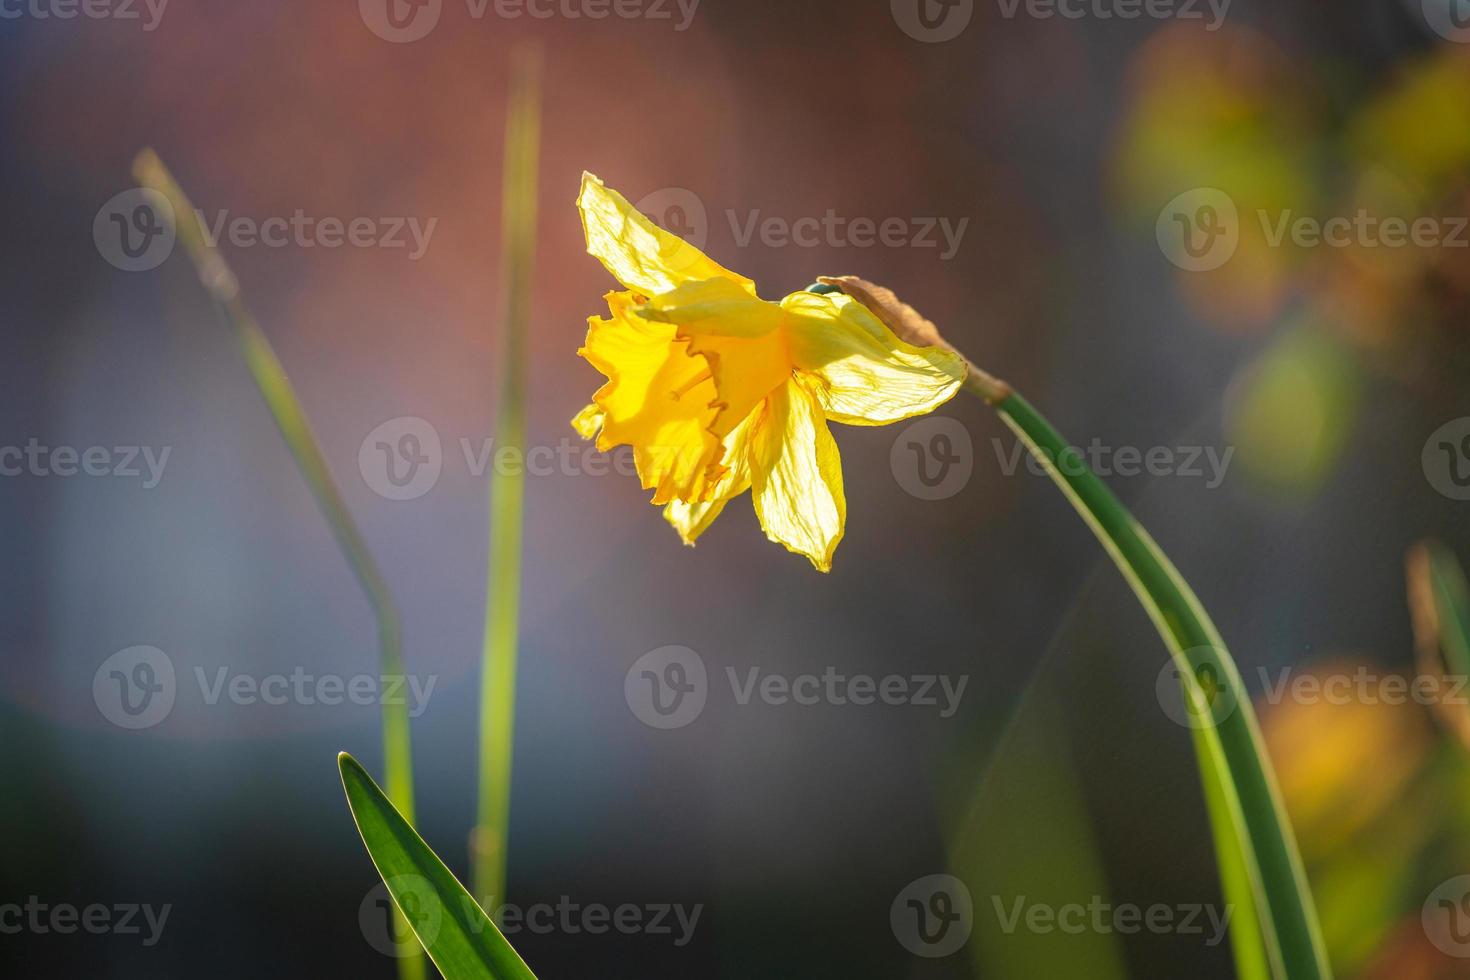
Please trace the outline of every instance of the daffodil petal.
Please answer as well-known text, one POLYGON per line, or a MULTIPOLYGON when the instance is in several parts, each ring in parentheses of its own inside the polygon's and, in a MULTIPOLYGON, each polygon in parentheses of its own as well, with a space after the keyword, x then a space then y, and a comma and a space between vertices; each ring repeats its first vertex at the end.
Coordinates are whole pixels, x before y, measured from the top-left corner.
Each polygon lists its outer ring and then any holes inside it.
POLYGON ((722 475, 720 438, 710 429, 717 415, 716 392, 706 357, 690 352, 688 342, 675 336, 675 328, 634 315, 632 294, 609 293, 610 319, 590 318, 586 343, 579 353, 610 379, 594 396, 594 405, 602 414, 602 425, 596 447, 604 452, 624 443, 633 446, 635 464, 644 487, 654 491, 653 503, 662 504, 674 499, 702 499, 708 494, 712 481, 722 475))
POLYGON ((653 296, 638 312, 646 318, 678 325, 686 335, 691 334, 753 338, 769 335, 781 326, 784 316, 781 306, 759 298, 736 282, 725 277, 703 280, 691 280, 670 291, 653 296))
POLYGON ((586 406, 571 420, 571 425, 584 440, 592 440, 597 438, 605 423, 605 412, 594 403, 586 406))
POLYGON ((728 469, 715 486, 710 500, 689 502, 676 500, 669 503, 664 510, 665 519, 674 527, 686 545, 693 546, 696 540, 716 519, 729 501, 744 493, 751 486, 750 442, 764 407, 760 406, 740 421, 723 441, 728 469))
POLYGON ((800 292, 787 297, 780 305, 788 315, 785 324, 792 360, 829 420, 853 425, 882 425, 930 412, 953 397, 966 377, 967 368, 962 357, 942 347, 917 347, 904 342, 864 306, 847 295, 800 292))
POLYGON ((753 294, 755 285, 748 279, 723 268, 694 246, 659 227, 636 209, 620 194, 589 173, 584 173, 577 205, 581 214, 588 252, 599 259, 612 275, 628 289, 649 297, 669 291, 686 281, 721 277, 741 284, 753 294))
POLYGON ((752 502, 758 518, 769 539, 807 557, 818 571, 829 572, 834 551, 844 534, 846 509, 839 453, 817 400, 797 380, 791 380, 771 395, 751 441, 752 502))
POLYGON ((698 537, 703 534, 719 515, 732 498, 721 497, 707 502, 687 502, 676 500, 669 502, 664 509, 664 518, 676 531, 686 546, 693 547, 698 537))

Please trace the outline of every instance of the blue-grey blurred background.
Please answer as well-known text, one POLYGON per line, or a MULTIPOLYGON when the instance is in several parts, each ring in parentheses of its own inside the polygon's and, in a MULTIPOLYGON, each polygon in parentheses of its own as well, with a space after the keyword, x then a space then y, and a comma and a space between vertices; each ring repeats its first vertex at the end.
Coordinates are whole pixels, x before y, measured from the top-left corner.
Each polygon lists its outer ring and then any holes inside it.
MULTIPOLYGON (((612 280, 584 251, 574 200, 585 168, 778 297, 824 274, 856 273, 896 288, 978 363, 1014 382, 1078 444, 1169 450, 1165 471, 1108 478, 1194 584, 1230 642, 1261 714, 1342 977, 1470 977, 1420 926, 1432 890, 1470 869, 1470 767, 1426 706, 1270 704, 1278 672, 1415 671, 1403 555, 1426 536, 1470 556, 1470 507, 1425 446, 1470 413, 1470 248, 1276 245, 1255 214, 1428 216, 1449 230, 1470 205, 1470 52, 1441 1, 1240 0, 1125 18, 1126 0, 1048 7, 1021 0, 646 1, 395 5, 206 0, 72 7, 62 0, 0 0, 0 435, 4 666, 0 674, 0 974, 19 977, 394 976, 378 881, 344 806, 334 755, 346 749, 381 772, 376 706, 212 700, 197 678, 377 674, 371 613, 183 250, 140 272, 108 237, 138 149, 155 147, 209 219, 364 219, 375 243, 399 221, 407 247, 223 242, 250 305, 283 361, 402 612, 408 671, 432 689, 413 725, 421 833, 462 874, 473 807, 488 480, 469 464, 496 426, 502 139, 512 47, 540 43, 545 105, 530 367, 530 444, 583 452, 568 424, 602 379, 574 353, 612 280), (1206 187, 1240 209, 1234 254, 1201 272, 1167 238, 1170 205, 1206 187), (160 651, 177 682, 173 708, 155 721, 104 709, 113 656, 140 646, 160 651), (412 499, 394 500, 369 434, 422 419, 440 439, 438 480, 412 499), (45 925, 51 909, 99 905, 111 926, 65 933, 45 925), (117 928, 124 906, 169 910, 160 928, 117 928), (780 228, 830 214, 821 231, 793 239, 780 228)), ((699 910, 692 930, 521 930, 510 937, 542 977, 1232 977, 1230 943, 1181 930, 1006 931, 999 910, 1025 903, 1189 907, 1222 903, 1189 733, 1160 702, 1164 648, 1097 544, 1046 480, 1012 465, 1015 441, 987 408, 964 397, 941 409, 970 475, 936 495, 917 482, 904 428, 838 428, 849 506, 848 532, 830 576, 765 540, 746 502, 737 500, 694 550, 684 549, 632 478, 567 465, 528 479, 509 902, 699 910), (968 677, 956 712, 920 705, 738 703, 726 672, 796 675, 968 677), (671 644, 695 650, 709 670, 708 705, 687 727, 658 731, 629 709, 624 680, 637 659, 671 644), (963 880, 973 899, 973 934, 952 956, 914 956, 889 911, 910 883, 941 872, 963 880)))

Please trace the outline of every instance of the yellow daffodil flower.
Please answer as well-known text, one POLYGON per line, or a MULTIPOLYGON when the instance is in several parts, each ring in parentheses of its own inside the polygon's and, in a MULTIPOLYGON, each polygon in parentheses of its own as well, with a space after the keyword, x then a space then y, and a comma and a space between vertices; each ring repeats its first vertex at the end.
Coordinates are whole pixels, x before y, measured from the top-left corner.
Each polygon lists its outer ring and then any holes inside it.
POLYGON ((590 317, 586 343, 578 352, 609 379, 571 424, 602 451, 630 444, 641 481, 686 543, 692 545, 730 500, 748 490, 766 536, 828 572, 845 527, 846 507, 838 449, 826 422, 879 426, 930 412, 953 396, 967 375, 964 359, 946 348, 906 344, 860 302, 840 293, 795 292, 778 303, 759 299, 752 281, 722 267, 693 246, 657 226, 594 175, 584 174, 578 202, 589 250, 625 288, 606 295, 611 318, 590 317))

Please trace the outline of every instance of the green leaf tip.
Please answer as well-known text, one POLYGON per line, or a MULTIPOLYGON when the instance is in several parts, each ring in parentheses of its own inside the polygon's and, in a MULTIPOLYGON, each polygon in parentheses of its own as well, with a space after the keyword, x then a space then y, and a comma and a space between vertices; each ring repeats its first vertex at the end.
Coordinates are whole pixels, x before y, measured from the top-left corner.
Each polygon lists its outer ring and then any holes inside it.
POLYGON ((536 980, 533 974, 481 907, 397 809, 362 765, 345 751, 337 756, 348 805, 366 848, 395 905, 445 980, 536 980))

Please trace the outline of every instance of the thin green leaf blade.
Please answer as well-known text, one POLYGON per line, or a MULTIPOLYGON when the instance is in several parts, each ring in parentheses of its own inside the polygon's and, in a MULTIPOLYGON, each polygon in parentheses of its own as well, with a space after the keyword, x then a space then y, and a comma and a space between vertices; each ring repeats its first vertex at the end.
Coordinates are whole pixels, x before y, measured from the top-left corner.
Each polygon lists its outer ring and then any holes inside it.
MULTIPOLYGON (((1426 539, 1410 549, 1406 563, 1408 594, 1420 672, 1427 676, 1470 677, 1470 589, 1462 566, 1452 550, 1442 542, 1426 539)), ((1454 699, 1436 700, 1433 707, 1441 723, 1466 749, 1470 751, 1470 713, 1454 699)))
POLYGON ((1231 806, 1239 805, 1227 791, 1228 767, 1216 739, 1212 741, 1207 735, 1196 732, 1193 740, 1200 768, 1203 793, 1210 821, 1217 866, 1226 907, 1234 910, 1228 931, 1236 967, 1237 980, 1270 980, 1272 969, 1268 943, 1256 897, 1260 884, 1252 872, 1254 857, 1247 852, 1236 829, 1238 823, 1231 806))
POLYGON ((1470 591, 1463 568, 1453 552, 1441 542, 1430 542, 1425 545, 1429 558, 1429 569, 1439 624, 1439 637, 1446 665, 1452 673, 1463 675, 1470 673, 1470 591))
POLYGON ((1186 697, 1198 705, 1208 700, 1191 658, 1197 651, 1209 651, 1219 688, 1230 693, 1234 709, 1214 722, 1193 729, 1226 900, 1256 911, 1257 935, 1242 935, 1238 924, 1231 929, 1240 975, 1256 977, 1269 967, 1281 980, 1325 980, 1332 976, 1315 908, 1295 839, 1243 680, 1220 635, 1192 589, 1144 529, 1043 416, 1019 395, 1012 392, 997 406, 1001 416, 1045 468, 1049 476, 1098 538, 1154 623, 1177 666, 1186 697))
POLYGON ((349 755, 343 752, 338 760, 347 801, 368 852, 394 900, 445 980, 536 980, 532 972, 469 893, 391 803, 370 775, 349 755))
MULTIPOLYGON (((522 570, 523 509, 525 493, 525 468, 496 468, 490 478, 486 594, 482 658, 477 825, 472 836, 472 884, 481 902, 490 905, 505 902, 522 570)), ((526 440, 528 351, 532 297, 532 278, 537 232, 537 205, 541 118, 541 52, 537 46, 523 46, 513 52, 511 89, 506 123, 502 201, 502 250, 500 278, 504 292, 498 358, 501 370, 495 438, 496 445, 524 456, 526 440)))
MULTIPOLYGON (((224 257, 206 233, 200 214, 158 155, 147 148, 134 159, 134 174, 140 185, 157 192, 168 201, 168 216, 221 320, 235 338, 247 368, 300 471, 374 612, 379 640, 379 666, 385 681, 405 679, 401 629, 396 608, 385 580, 347 506, 284 367, 265 334, 244 303, 238 280, 224 257)), ((414 816, 414 786, 409 710, 403 699, 384 699, 381 709, 385 776, 391 799, 411 822, 414 816)), ((416 952, 397 961, 400 980, 425 980, 427 973, 422 955, 416 952)))

